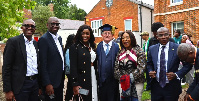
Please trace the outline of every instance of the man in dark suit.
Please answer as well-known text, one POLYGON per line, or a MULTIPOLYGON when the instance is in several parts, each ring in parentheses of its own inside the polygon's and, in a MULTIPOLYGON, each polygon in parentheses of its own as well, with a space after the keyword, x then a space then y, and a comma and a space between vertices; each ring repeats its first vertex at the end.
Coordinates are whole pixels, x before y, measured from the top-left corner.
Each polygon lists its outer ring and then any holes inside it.
POLYGON ((176 53, 178 46, 179 45, 172 42, 169 42, 169 31, 167 28, 163 27, 162 27, 157 30, 157 35, 159 42, 159 44, 154 45, 149 48, 149 50, 147 62, 147 68, 149 72, 149 76, 151 77, 151 100, 154 101, 178 101, 179 95, 182 91, 181 87, 180 78, 181 78, 189 71, 192 66, 188 64, 183 64, 183 68, 180 70, 178 70, 179 65, 180 61, 176 53))
POLYGON ((63 100, 63 96, 64 78, 64 60, 63 51, 62 40, 60 36, 57 33, 59 29, 59 24, 58 18, 54 17, 50 17, 47 24, 48 30, 39 40, 38 43, 39 47, 40 59, 41 72, 42 84, 44 86, 45 90, 45 100, 48 101, 61 101, 63 100))
MULTIPOLYGON (((147 54, 148 56, 148 51, 150 46, 154 45, 159 43, 159 41, 157 37, 157 31, 160 27, 164 27, 164 25, 160 22, 154 22, 152 25, 151 30, 154 36, 153 37, 149 39, 149 44, 147 50, 147 54)), ((147 69, 146 70, 146 75, 147 83, 145 91, 146 90, 151 90, 150 83, 150 79, 147 69)), ((173 38, 169 38, 170 43, 171 42, 175 42, 173 38)))
POLYGON ((37 101, 38 99, 39 86, 38 83, 38 74, 39 70, 38 65, 38 48, 37 43, 32 37, 35 31, 35 23, 32 19, 28 19, 23 22, 21 29, 24 31, 21 35, 10 38, 7 42, 6 45, 4 52, 2 72, 3 74, 3 90, 5 94, 6 99, 12 101, 12 100, 23 101, 37 101))
POLYGON ((181 43, 183 44, 180 44, 177 51, 178 57, 179 57, 181 61, 183 61, 193 64, 195 68, 195 77, 192 84, 189 87, 187 91, 187 93, 185 97, 185 101, 199 101, 199 49, 196 48, 191 45, 186 43, 181 43))
POLYGON ((99 82, 99 87, 100 101, 118 101, 119 99, 119 85, 118 81, 114 78, 114 67, 117 54, 119 50, 119 45, 116 43, 112 41, 113 37, 113 33, 114 34, 111 30, 115 30, 117 28, 108 24, 106 24, 102 26, 98 29, 102 29, 102 34, 103 41, 98 44, 97 48, 98 64, 99 82), (115 29, 112 29, 113 28, 115 29))

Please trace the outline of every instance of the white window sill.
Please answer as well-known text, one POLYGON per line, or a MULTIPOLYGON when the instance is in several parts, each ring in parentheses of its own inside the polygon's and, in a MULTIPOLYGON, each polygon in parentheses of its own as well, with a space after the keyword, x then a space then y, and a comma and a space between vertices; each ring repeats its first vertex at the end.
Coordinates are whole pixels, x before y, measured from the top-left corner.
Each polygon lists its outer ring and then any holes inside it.
POLYGON ((176 6, 179 5, 183 4, 183 1, 176 3, 171 3, 168 7, 176 6))

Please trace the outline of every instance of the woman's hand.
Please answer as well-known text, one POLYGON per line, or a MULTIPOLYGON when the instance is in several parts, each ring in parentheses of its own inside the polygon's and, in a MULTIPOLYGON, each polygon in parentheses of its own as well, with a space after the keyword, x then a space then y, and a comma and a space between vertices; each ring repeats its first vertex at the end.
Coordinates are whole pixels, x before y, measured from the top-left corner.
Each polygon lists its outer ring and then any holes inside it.
POLYGON ((73 89, 74 95, 80 94, 79 93, 79 89, 82 87, 78 86, 74 86, 73 89))

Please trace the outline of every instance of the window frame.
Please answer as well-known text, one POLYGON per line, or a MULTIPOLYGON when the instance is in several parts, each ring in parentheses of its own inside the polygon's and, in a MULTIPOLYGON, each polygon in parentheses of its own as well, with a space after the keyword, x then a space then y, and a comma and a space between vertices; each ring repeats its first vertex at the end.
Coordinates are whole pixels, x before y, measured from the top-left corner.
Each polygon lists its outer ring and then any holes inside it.
POLYGON ((183 32, 181 34, 184 32, 184 21, 180 21, 176 22, 172 22, 171 25, 171 34, 172 38, 174 35, 174 31, 178 29, 180 30, 181 29, 182 29, 182 28, 178 28, 177 27, 178 22, 179 23, 183 23, 183 28, 183 32), (174 23, 176 23, 176 28, 174 28, 174 23))
POLYGON ((99 27, 102 26, 102 22, 103 24, 102 19, 98 19, 100 20, 92 20, 91 23, 91 27, 95 38, 96 37, 101 37, 101 29, 100 31, 99 27), (97 22, 98 22, 99 23, 97 23, 97 22), (93 25, 94 24, 96 25, 93 25), (98 24, 98 27, 97 25, 98 24))
POLYGON ((126 20, 130 20, 131 22, 131 33, 132 31, 132 19, 124 19, 124 30, 126 31, 127 30, 126 27, 126 20))
POLYGON ((169 7, 179 5, 183 4, 183 0, 182 1, 180 0, 180 2, 172 2, 175 0, 170 0, 170 4, 169 7))

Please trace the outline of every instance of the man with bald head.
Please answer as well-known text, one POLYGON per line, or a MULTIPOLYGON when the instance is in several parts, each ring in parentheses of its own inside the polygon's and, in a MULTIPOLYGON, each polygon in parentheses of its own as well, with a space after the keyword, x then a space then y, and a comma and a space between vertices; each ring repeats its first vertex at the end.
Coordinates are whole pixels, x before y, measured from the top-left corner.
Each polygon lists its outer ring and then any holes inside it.
POLYGON ((179 69, 178 71, 180 60, 178 57, 176 51, 177 53, 178 44, 174 43, 169 41, 169 34, 170 34, 168 29, 164 27, 162 27, 157 30, 157 37, 159 41, 159 43, 155 45, 151 46, 150 45, 147 61, 147 67, 149 74, 149 75, 151 78, 151 101, 178 101, 179 95, 182 92, 180 78, 181 78, 190 70, 192 66, 189 64, 185 63, 184 62, 183 67, 180 71, 179 69))
POLYGON ((4 52, 2 71, 3 79, 3 90, 5 93, 5 97, 7 101, 14 101, 12 100, 21 101, 37 101, 38 99, 39 86, 38 83, 39 79, 38 76, 39 70, 38 65, 39 61, 38 56, 38 48, 37 43, 32 37, 35 31, 35 22, 31 19, 26 19, 28 20, 24 20, 22 25, 21 28, 23 32, 21 35, 13 37, 8 39, 4 52))
POLYGON ((187 93, 185 97, 185 101, 199 101, 199 49, 194 47, 191 45, 187 43, 184 43, 180 44, 177 51, 178 57, 179 57, 181 61, 190 63, 194 65, 195 69, 195 77, 192 84, 190 84, 189 89, 188 87, 187 93))
POLYGON ((60 22, 59 24, 58 18, 54 17, 50 17, 48 20, 47 25, 48 31, 40 38, 38 43, 39 47, 40 59, 41 73, 42 85, 44 86, 45 90, 45 101, 63 101, 63 96, 64 78, 64 62, 63 49, 62 40, 60 36, 57 33, 60 27, 60 22))

